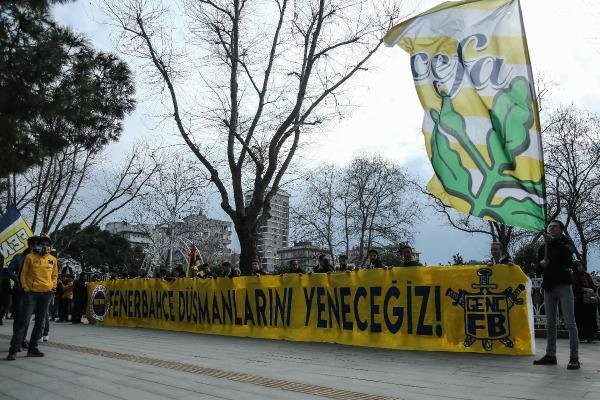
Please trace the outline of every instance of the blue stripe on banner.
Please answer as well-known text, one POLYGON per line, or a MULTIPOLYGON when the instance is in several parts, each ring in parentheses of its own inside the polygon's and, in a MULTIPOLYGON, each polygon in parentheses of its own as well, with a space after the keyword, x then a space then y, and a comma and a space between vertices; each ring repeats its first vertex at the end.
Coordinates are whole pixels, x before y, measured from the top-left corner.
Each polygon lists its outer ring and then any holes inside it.
POLYGON ((4 215, 0 220, 0 233, 2 232, 6 229, 21 217, 20 211, 16 208, 17 207, 13 205, 9 207, 4 215))

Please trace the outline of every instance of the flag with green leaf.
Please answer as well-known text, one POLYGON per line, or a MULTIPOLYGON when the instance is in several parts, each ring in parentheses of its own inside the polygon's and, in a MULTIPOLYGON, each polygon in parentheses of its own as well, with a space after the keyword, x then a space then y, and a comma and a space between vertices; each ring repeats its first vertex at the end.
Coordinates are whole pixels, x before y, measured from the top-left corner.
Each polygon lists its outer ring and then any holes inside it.
POLYGON ((518 0, 472 0, 443 3, 390 29, 384 40, 389 46, 398 45, 411 55, 410 64, 418 96, 425 111, 423 126, 427 151, 435 173, 427 187, 430 192, 446 204, 460 211, 508 225, 534 230, 544 230, 545 216, 545 195, 543 159, 537 105, 521 12, 518 0))

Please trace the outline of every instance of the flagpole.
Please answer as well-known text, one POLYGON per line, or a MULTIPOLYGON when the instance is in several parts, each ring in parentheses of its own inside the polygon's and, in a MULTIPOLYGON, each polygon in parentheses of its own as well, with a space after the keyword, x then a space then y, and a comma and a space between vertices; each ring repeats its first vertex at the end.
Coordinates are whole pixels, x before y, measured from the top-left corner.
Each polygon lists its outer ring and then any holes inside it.
POLYGON ((534 107, 535 116, 537 117, 534 121, 535 125, 540 137, 540 145, 541 153, 543 190, 542 195, 544 214, 544 229, 543 233, 544 241, 544 261, 547 262, 548 256, 548 245, 546 235, 546 227, 549 221, 548 220, 547 187, 546 183, 545 164, 542 135, 541 126, 541 119, 539 113, 539 107, 536 90, 535 89, 535 82, 533 74, 533 69, 526 36, 525 28, 520 0, 517 1, 521 26, 523 32, 522 37, 526 60, 528 67, 527 71, 530 76, 530 85, 532 93, 532 99, 534 107))
POLYGON ((542 197, 543 195, 543 204, 545 220, 545 226, 548 223, 547 218, 548 218, 546 184, 545 165, 541 127, 541 121, 539 113, 539 107, 536 90, 535 89, 535 82, 532 69, 533 69, 527 41, 520 0, 516 0, 518 5, 520 22, 523 33, 522 37, 526 60, 528 66, 527 71, 529 75, 530 84, 530 88, 532 92, 532 100, 534 107, 535 116, 537 117, 535 120, 535 126, 540 136, 541 154, 541 158, 543 170, 543 174, 542 178, 544 183, 542 197))

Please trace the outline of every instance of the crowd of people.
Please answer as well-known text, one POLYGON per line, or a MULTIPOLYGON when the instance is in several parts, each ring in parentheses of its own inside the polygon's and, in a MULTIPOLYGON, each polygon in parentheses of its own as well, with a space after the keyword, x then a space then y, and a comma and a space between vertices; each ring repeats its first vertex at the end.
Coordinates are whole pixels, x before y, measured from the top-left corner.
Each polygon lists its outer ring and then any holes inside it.
MULTIPOLYGON (((44 355, 38 348, 38 342, 49 340, 49 321, 81 323, 86 304, 88 277, 96 280, 101 278, 82 271, 76 278, 71 268, 66 267, 59 273, 58 261, 52 253, 51 238, 44 236, 29 237, 27 250, 13 257, 7 268, 3 268, 0 274, 0 325, 8 314, 13 321, 13 333, 7 360, 14 360, 17 353, 26 348, 29 357, 40 357, 44 355), (34 325, 29 341, 25 339, 29 324, 35 314, 34 325)), ((547 320, 547 347, 545 356, 533 362, 537 365, 556 365, 556 338, 558 307, 560 302, 562 316, 569 333, 570 343, 570 359, 567 369, 580 369, 578 350, 579 341, 592 343, 598 331, 597 322, 598 289, 581 262, 574 260, 575 249, 570 240, 563 234, 564 226, 560 221, 552 220, 544 234, 546 245, 539 248, 537 268, 543 278, 544 303, 547 320)), ((105 279, 140 278, 155 278, 170 281, 182 278, 210 279, 270 275, 274 274, 263 270, 259 261, 254 259, 245 275, 238 266, 226 261, 215 271, 206 263, 186 269, 179 265, 171 270, 161 269, 150 277, 144 269, 136 274, 124 273, 101 277, 105 279)), ((294 274, 349 273, 363 269, 388 269, 393 267, 384 265, 377 250, 371 248, 368 252, 368 264, 361 268, 349 262, 347 255, 339 255, 337 264, 333 264, 327 254, 319 254, 317 264, 309 271, 303 271, 298 259, 291 260, 286 268, 276 274, 294 274)), ((490 267, 512 264, 512 260, 500 242, 493 242, 490 248, 490 258, 482 263, 490 267)), ((418 267, 423 265, 416 259, 412 246, 406 245, 400 249, 402 261, 398 267, 418 267)))
MULTIPOLYGON (((362 269, 383 268, 387 269, 392 267, 383 265, 377 249, 370 249, 368 253, 368 263, 363 268, 348 262, 348 257, 344 254, 339 255, 337 264, 332 263, 328 254, 322 253, 318 255, 317 264, 307 271, 301 268, 299 259, 293 259, 289 261, 287 266, 274 272, 270 272, 263 269, 258 259, 251 261, 248 271, 244 273, 239 266, 226 261, 214 270, 209 263, 203 263, 199 267, 191 266, 188 272, 180 265, 170 271, 166 268, 160 269, 151 277, 160 279, 171 280, 185 277, 206 279, 229 278, 244 276, 279 275, 289 273, 295 273, 299 274, 349 272, 362 269)), ((404 245, 401 250, 403 261, 399 266, 403 267, 422 266, 415 258, 413 250, 410 246, 404 245)), ((145 278, 149 278, 147 272, 142 269, 136 274, 125 272, 118 274, 113 274, 107 279, 145 278)), ((493 257, 489 260, 484 263, 495 263, 493 257)))
MULTIPOLYGON (((181 264, 169 270, 163 267, 150 276, 145 269, 141 269, 136 273, 125 271, 109 274, 106 279, 153 278, 163 279, 169 281, 180 278, 214 279, 219 278, 231 278, 245 276, 278 275, 289 273, 295 273, 299 274, 349 272, 362 269, 383 268, 393 268, 384 265, 380 259, 378 250, 372 248, 368 253, 368 263, 363 268, 348 262, 348 257, 344 254, 339 255, 337 264, 332 263, 328 254, 322 253, 318 255, 317 264, 307 271, 301 268, 299 259, 293 259, 289 261, 287 266, 276 271, 270 272, 263 269, 257 258, 251 262, 248 270, 244 273, 239 266, 226 261, 214 268, 208 263, 203 263, 198 266, 190 266, 187 271, 181 264)), ((413 250, 410 246, 406 245, 401 248, 403 260, 399 267, 422 266, 415 258, 413 250)), ((494 259, 484 261, 491 265, 494 259)))

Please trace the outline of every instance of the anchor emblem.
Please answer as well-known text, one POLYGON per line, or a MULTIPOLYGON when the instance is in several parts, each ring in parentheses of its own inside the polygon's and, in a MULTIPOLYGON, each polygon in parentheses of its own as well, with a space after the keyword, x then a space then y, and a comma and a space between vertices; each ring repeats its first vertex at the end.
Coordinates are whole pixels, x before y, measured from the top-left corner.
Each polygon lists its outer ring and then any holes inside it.
POLYGON ((470 286, 477 291, 471 292, 461 289, 457 292, 450 288, 446 291, 446 295, 453 300, 452 305, 459 306, 464 310, 465 322, 465 339, 463 343, 465 347, 470 347, 479 339, 487 352, 492 350, 493 341, 499 341, 505 346, 511 348, 515 346, 510 337, 510 328, 509 311, 515 305, 523 305, 523 299, 518 298, 525 289, 525 285, 519 284, 515 290, 510 286, 500 292, 491 291, 498 289, 498 285, 490 282, 493 271, 488 268, 482 268, 477 271, 479 283, 474 283, 470 286))

